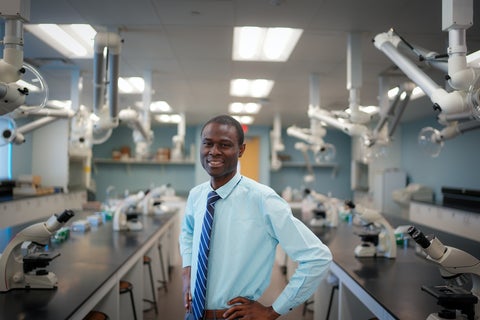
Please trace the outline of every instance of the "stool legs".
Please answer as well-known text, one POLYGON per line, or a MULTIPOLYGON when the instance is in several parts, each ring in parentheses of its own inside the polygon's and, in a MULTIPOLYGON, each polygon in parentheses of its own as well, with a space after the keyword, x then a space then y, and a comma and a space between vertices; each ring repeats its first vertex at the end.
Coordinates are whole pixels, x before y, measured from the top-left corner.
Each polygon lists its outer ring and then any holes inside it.
MULTIPOLYGON (((156 297, 154 284, 153 273, 152 274, 151 258, 148 256, 144 256, 143 260, 143 264, 148 266, 149 272, 151 289, 152 293, 153 300, 144 299, 144 301, 148 302, 152 304, 155 310, 155 314, 158 314, 157 300, 156 297)), ((144 310, 144 312, 147 311, 151 310, 151 308, 144 310)))
POLYGON ((134 315, 134 319, 137 320, 137 316, 133 294, 133 287, 131 283, 127 281, 121 280, 119 286, 120 294, 129 293, 132 306, 133 313, 134 315))
POLYGON ((166 291, 164 292, 168 292, 167 283, 168 283, 167 278, 168 280, 163 259, 162 244, 160 243, 159 242, 158 246, 160 262, 160 265, 162 273, 162 280, 158 280, 161 284, 161 288, 162 288, 166 291))
POLYGON ((330 299, 327 312, 326 319, 327 320, 329 320, 330 313, 333 300, 334 295, 334 291, 340 287, 338 285, 334 285, 332 288, 331 292, 330 299))

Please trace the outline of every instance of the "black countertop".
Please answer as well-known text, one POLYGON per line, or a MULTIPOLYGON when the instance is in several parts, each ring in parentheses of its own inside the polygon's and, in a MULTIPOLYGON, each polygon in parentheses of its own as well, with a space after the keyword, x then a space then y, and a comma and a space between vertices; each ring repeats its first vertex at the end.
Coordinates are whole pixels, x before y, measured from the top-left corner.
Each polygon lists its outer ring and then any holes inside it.
MULTIPOLYGON (((132 256, 163 226, 171 219, 174 213, 151 216, 139 216, 139 220, 143 222, 144 229, 140 231, 113 231, 111 220, 84 233, 71 232, 68 240, 60 244, 50 244, 48 250, 57 251, 62 255, 50 262, 47 270, 55 273, 58 279, 58 288, 51 290, 33 290, 17 289, 4 293, 0 293, 0 319, 36 319, 49 320, 68 319, 132 256)), ((0 230, 0 250, 4 250, 11 238, 25 227, 45 219, 0 230)), ((92 213, 78 211, 73 218, 68 221, 67 225, 92 213)))
MULTIPOLYGON (((397 246, 397 259, 381 258, 357 258, 354 254, 354 249, 361 241, 360 237, 354 234, 355 227, 346 223, 341 222, 337 228, 311 228, 317 235, 332 250, 334 262, 386 310, 397 319, 408 320, 426 319, 430 313, 441 311, 434 297, 421 290, 422 285, 432 286, 445 284, 440 274, 438 265, 415 253, 414 243, 411 239, 408 247, 397 246)), ((432 229, 422 225, 414 224, 426 234, 433 233, 446 245, 458 248, 478 257, 480 247, 480 243, 432 229)), ((411 225, 412 223, 405 220, 392 217, 386 217, 394 228, 400 225, 411 225)))

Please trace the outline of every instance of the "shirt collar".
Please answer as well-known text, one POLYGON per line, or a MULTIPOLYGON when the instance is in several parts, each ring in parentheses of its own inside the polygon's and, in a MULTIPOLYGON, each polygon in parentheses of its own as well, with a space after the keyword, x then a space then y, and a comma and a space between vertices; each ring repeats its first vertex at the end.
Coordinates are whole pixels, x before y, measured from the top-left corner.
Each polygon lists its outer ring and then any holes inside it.
POLYGON ((233 190, 238 184, 242 178, 241 174, 237 171, 234 177, 231 179, 224 185, 216 190, 215 190, 219 196, 223 199, 224 199, 230 195, 230 194, 233 190))

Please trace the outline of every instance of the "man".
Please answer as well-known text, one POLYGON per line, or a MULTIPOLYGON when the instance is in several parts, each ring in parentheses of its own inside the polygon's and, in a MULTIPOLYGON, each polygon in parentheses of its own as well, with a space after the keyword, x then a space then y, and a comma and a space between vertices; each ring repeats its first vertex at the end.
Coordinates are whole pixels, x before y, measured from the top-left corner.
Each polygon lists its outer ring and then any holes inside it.
POLYGON ((328 268, 332 258, 330 250, 302 223, 293 216, 289 204, 270 188, 241 175, 237 172, 238 160, 245 151, 244 132, 239 122, 227 115, 220 115, 208 121, 202 128, 200 154, 202 166, 210 176, 210 180, 193 188, 188 196, 185 214, 180 236, 180 249, 182 257, 184 294, 186 313, 186 319, 225 319, 232 320, 242 318, 263 320, 276 319, 306 301, 314 292, 328 268), (278 243, 292 259, 298 262, 299 266, 287 285, 271 306, 265 306, 257 301, 269 284, 278 243), (219 197, 215 204, 209 244, 207 269, 205 301, 203 307, 198 307, 203 285, 197 283, 204 277, 196 273, 204 269, 196 264, 204 259, 199 257, 200 239, 204 239, 202 233, 202 227, 206 213, 207 197, 213 189, 219 197))

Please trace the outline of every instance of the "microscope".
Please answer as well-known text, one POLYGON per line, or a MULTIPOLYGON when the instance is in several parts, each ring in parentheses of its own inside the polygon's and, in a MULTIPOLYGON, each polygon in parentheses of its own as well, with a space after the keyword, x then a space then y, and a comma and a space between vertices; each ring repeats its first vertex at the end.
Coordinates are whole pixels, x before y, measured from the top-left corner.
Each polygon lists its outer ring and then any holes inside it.
POLYGON ((394 231, 393 229, 386 219, 376 210, 366 208, 360 205, 355 205, 355 214, 362 222, 362 231, 358 232, 357 234, 362 240, 361 244, 356 247, 354 251, 356 257, 377 257, 396 258, 396 241, 394 231))
POLYGON ((36 223, 22 230, 10 241, 5 250, 0 257, 0 292, 5 292, 14 289, 52 289, 56 288, 58 282, 55 274, 43 268, 49 265, 49 262, 60 255, 59 253, 48 252, 44 251, 37 251, 38 247, 44 247, 49 244, 50 237, 66 223, 75 214, 70 210, 66 210, 58 216, 56 214, 52 215, 46 222, 36 223))
POLYGON ((453 319, 459 319, 476 320, 480 319, 480 306, 478 302, 480 295, 480 260, 465 252, 456 248, 448 246, 444 246, 436 237, 432 236, 428 238, 419 230, 413 226, 409 226, 408 233, 423 250, 427 255, 427 259, 439 265, 440 273, 442 277, 447 281, 447 285, 433 286, 422 286, 422 290, 428 293, 437 299, 437 304, 445 308, 437 313, 433 313, 428 316, 427 320, 453 319), (465 275, 471 275, 472 284, 472 288, 469 292, 461 286, 465 275))
POLYGON ((307 188, 304 191, 304 193, 317 203, 316 207, 312 209, 313 216, 309 223, 313 227, 338 227, 338 214, 339 200, 335 198, 321 194, 307 188))
POLYGON ((114 210, 113 217, 113 230, 116 231, 129 230, 133 230, 137 231, 143 229, 143 224, 135 218, 139 214, 131 211, 136 211, 139 203, 145 197, 145 193, 143 191, 139 191, 137 194, 130 195, 117 204, 114 210), (130 212, 130 216, 136 216, 134 218, 129 220, 128 216, 130 212))
POLYGON ((169 184, 167 184, 152 189, 145 193, 145 197, 139 202, 138 207, 139 211, 144 213, 144 215, 161 214, 171 211, 171 208, 164 204, 161 198, 168 195, 173 190, 169 184))

